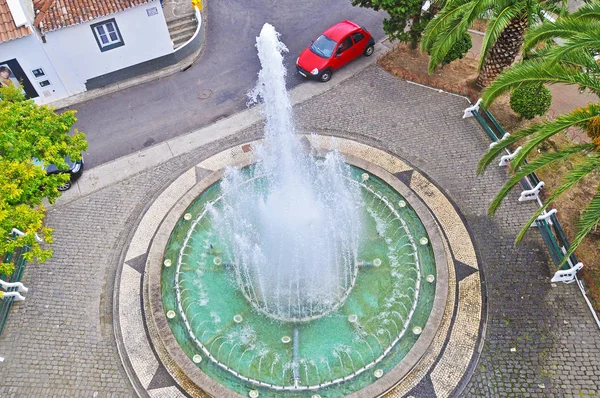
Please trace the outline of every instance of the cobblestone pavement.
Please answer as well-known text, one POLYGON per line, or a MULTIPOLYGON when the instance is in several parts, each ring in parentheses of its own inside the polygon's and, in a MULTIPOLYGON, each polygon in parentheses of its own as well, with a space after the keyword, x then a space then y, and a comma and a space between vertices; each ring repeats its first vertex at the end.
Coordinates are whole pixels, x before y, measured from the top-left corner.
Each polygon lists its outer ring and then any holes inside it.
MULTIPOLYGON (((396 154, 427 174, 456 204, 463 214, 474 238, 483 270, 488 301, 485 341, 480 359, 472 365, 473 376, 465 378, 460 396, 505 396, 558 397, 567 396, 600 396, 600 335, 576 287, 560 284, 553 288, 549 281, 551 270, 545 249, 534 229, 519 248, 514 248, 512 242, 522 223, 532 211, 534 205, 517 203, 515 192, 491 221, 485 216, 487 205, 506 177, 504 169, 494 167, 480 178, 474 172, 477 160, 490 143, 474 119, 461 120, 462 110, 468 105, 464 99, 417 86, 392 77, 378 67, 370 67, 352 80, 295 108, 300 131, 349 137, 396 154)), ((121 397, 134 395, 117 353, 112 324, 112 300, 114 276, 123 245, 148 203, 182 172, 218 150, 259 137, 262 126, 255 126, 234 136, 173 160, 88 196, 50 210, 46 223, 55 228, 54 257, 44 265, 29 264, 23 282, 30 288, 25 301, 15 305, 0 344, 0 355, 7 359, 0 366, 0 397, 62 397, 66 396, 121 397)), ((425 382, 421 390, 412 390, 412 396, 433 396, 425 382)))

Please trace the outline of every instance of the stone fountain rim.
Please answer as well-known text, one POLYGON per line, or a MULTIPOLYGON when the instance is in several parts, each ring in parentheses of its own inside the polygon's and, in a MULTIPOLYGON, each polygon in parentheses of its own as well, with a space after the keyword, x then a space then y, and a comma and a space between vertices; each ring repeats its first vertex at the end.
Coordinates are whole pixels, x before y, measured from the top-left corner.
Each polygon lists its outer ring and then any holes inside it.
MULTIPOLYGON (((149 249, 144 282, 144 292, 143 296, 146 322, 151 331, 149 334, 153 344, 162 348, 156 350, 161 361, 167 368, 178 384, 183 387, 195 386, 211 396, 228 397, 243 397, 211 378, 194 364, 179 345, 172 333, 166 317, 162 303, 161 281, 162 261, 167 243, 176 224, 189 206, 202 192, 221 179, 225 169, 220 169, 198 182, 181 197, 164 218, 156 233, 149 249)), ((433 306, 427 322, 416 343, 401 361, 388 373, 364 388, 349 395, 349 397, 379 396, 393 388, 417 365, 430 346, 440 325, 448 295, 448 267, 441 233, 433 216, 420 197, 392 174, 381 167, 353 155, 342 153, 345 162, 362 169, 381 179, 404 197, 417 214, 424 226, 430 238, 436 265, 436 289, 433 306)), ((239 162, 234 166, 243 167, 255 163, 255 158, 252 156, 244 161, 239 162)))

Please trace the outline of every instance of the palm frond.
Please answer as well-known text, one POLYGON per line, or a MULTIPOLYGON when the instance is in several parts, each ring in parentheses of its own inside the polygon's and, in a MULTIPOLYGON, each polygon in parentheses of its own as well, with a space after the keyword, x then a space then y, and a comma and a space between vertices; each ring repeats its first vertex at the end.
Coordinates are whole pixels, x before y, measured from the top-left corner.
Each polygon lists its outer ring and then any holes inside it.
POLYGON ((515 245, 520 242, 531 225, 547 208, 553 201, 592 172, 600 167, 600 159, 597 157, 588 157, 586 161, 576 166, 565 175, 560 186, 554 190, 547 200, 545 201, 544 205, 537 210, 525 224, 515 239, 515 245))
POLYGON ((523 47, 523 52, 528 52, 537 45, 542 42, 557 38, 568 39, 584 32, 591 31, 595 32, 600 30, 600 21, 590 21, 571 17, 567 17, 553 22, 547 21, 537 26, 531 27, 525 35, 525 39, 523 47))
POLYGON ((506 70, 493 81, 485 90, 482 95, 484 105, 487 106, 501 94, 524 83, 540 83, 551 84, 562 83, 572 85, 577 85, 581 88, 586 88, 596 93, 600 92, 600 79, 583 71, 578 71, 565 65, 557 64, 551 64, 537 59, 527 61, 514 65, 506 70))
POLYGON ((591 54, 594 51, 600 50, 600 28, 599 30, 584 33, 570 38, 560 45, 552 47, 546 52, 545 57, 548 62, 553 63, 561 62, 568 54, 575 53, 580 53, 586 50, 591 54))
POLYGON ((592 52, 586 49, 581 49, 577 51, 572 51, 564 54, 564 55, 560 61, 561 64, 568 68, 573 68, 579 71, 584 71, 593 76, 596 75, 600 75, 600 66, 597 61, 593 58, 592 52))
POLYGON ((488 150, 482 157, 478 163, 477 170, 477 174, 482 174, 489 165, 495 160, 498 155, 502 153, 504 149, 514 144, 529 135, 533 134, 538 130, 534 127, 539 126, 539 123, 528 128, 517 132, 497 142, 496 145, 488 149, 488 150))
POLYGON ((593 1, 581 7, 571 14, 571 17, 592 20, 600 20, 600 2, 596 1, 593 1))
POLYGON ((573 240, 570 244, 570 248, 565 255, 560 265, 559 263, 559 268, 566 262, 568 258, 574 252, 584 239, 600 222, 600 190, 586 207, 581 215, 577 225, 578 232, 573 240))
POLYGON ((493 216, 499 207, 502 201, 508 194, 512 188, 524 178, 540 169, 545 167, 557 161, 561 161, 574 154, 589 151, 595 148, 595 144, 582 144, 569 147, 559 151, 549 153, 537 158, 531 162, 524 165, 508 180, 494 198, 488 208, 488 215, 493 216))
POLYGON ((467 8, 473 6, 470 4, 472 0, 461 0, 457 2, 449 2, 427 25, 422 35, 421 48, 423 52, 429 51, 432 47, 438 36, 456 21, 460 21, 467 8))
MULTIPOLYGON (((554 0, 548 1, 542 1, 534 5, 540 5, 540 8, 543 8, 546 12, 551 13, 556 15, 560 18, 567 16, 569 13, 568 6, 569 0, 561 0, 559 3, 554 0)), ((543 15, 540 20, 544 20, 543 15)))
POLYGON ((423 35, 422 46, 424 50, 429 51, 430 57, 428 68, 429 73, 433 72, 437 66, 439 66, 450 49, 458 39, 462 36, 478 17, 483 15, 497 3, 492 0, 456 0, 458 1, 449 2, 443 10, 428 24, 423 35))
POLYGON ((439 9, 443 8, 448 2, 449 1, 443 0, 432 0, 431 3, 436 5, 439 9))
POLYGON ((466 25, 464 19, 459 21, 441 34, 437 38, 430 50, 430 59, 428 67, 428 72, 433 73, 437 67, 441 64, 445 56, 456 42, 466 31, 470 25, 466 25))
POLYGON ((600 104, 589 104, 587 108, 576 109, 570 113, 561 115, 553 120, 542 123, 535 126, 537 130, 535 134, 532 135, 532 139, 523 145, 521 149, 511 162, 511 166, 515 169, 519 168, 525 160, 528 154, 542 142, 556 134, 570 127, 584 125, 592 119, 600 116, 600 104))

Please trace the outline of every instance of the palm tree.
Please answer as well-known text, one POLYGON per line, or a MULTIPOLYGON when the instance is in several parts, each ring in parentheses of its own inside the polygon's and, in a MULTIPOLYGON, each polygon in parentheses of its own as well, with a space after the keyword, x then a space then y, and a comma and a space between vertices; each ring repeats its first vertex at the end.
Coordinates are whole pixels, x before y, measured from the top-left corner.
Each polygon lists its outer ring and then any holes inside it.
POLYGON ((484 36, 479 65, 479 74, 476 84, 480 87, 484 87, 494 80, 499 73, 513 63, 520 50, 524 35, 528 27, 544 19, 544 13, 553 13, 562 16, 566 11, 567 0, 448 0, 442 9, 428 24, 423 34, 421 49, 430 53, 429 72, 431 73, 441 64, 445 56, 453 45, 472 25, 476 19, 489 17, 489 22, 484 36))
MULTIPOLYGON (((532 215, 516 238, 517 243, 522 239, 528 228, 545 209, 556 199, 575 184, 580 183, 589 175, 600 172, 600 104, 589 104, 588 106, 560 116, 553 120, 536 124, 524 129, 501 141, 483 156, 478 165, 478 173, 482 173, 487 166, 506 148, 520 141, 527 139, 516 157, 511 161, 511 165, 516 172, 500 190, 490 205, 488 212, 492 216, 510 190, 525 176, 553 163, 577 157, 578 161, 574 167, 564 175, 561 185, 548 197, 543 206, 532 215), (588 144, 574 145, 549 153, 536 159, 530 163, 525 162, 526 157, 541 144, 552 136, 565 130, 570 127, 584 128, 591 140, 588 144)), ((578 86, 582 89, 588 89, 600 95, 600 67, 597 60, 597 55, 600 51, 600 2, 596 1, 583 7, 568 17, 560 19, 555 22, 547 22, 530 30, 525 37, 524 50, 532 49, 543 43, 548 45, 533 55, 533 58, 510 68, 501 74, 483 93, 483 105, 488 105, 501 94, 522 84, 534 83, 547 84, 564 83, 578 86), (555 44, 551 39, 557 39, 561 44, 555 44)), ((600 223, 600 184, 597 192, 583 211, 577 225, 577 233, 562 263, 573 253, 588 233, 600 223)))
POLYGON ((596 1, 581 8, 572 14, 553 22, 548 21, 532 29, 527 33, 523 49, 526 53, 543 42, 551 44, 534 54, 530 60, 514 66, 505 72, 484 91, 483 95, 484 103, 489 104, 501 94, 523 83, 532 83, 536 82, 552 84, 559 83, 578 85, 582 90, 587 89, 600 96, 600 67, 597 60, 597 56, 600 52, 600 2, 596 1), (554 38, 562 43, 559 45, 552 45, 554 38))

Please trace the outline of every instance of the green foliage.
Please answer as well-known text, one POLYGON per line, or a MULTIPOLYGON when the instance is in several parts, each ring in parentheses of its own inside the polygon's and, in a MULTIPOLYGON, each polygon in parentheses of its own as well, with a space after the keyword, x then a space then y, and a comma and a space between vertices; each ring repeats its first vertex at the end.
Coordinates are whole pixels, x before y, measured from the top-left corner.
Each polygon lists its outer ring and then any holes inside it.
POLYGON ((464 57, 472 46, 472 39, 470 34, 464 33, 454 44, 446 55, 441 64, 448 64, 455 60, 464 58, 464 57))
MULTIPOLYGON (((594 56, 600 52, 600 1, 592 1, 567 16, 558 18, 555 22, 547 21, 529 30, 525 36, 524 50, 533 52, 526 60, 505 70, 482 94, 483 102, 487 106, 503 93, 526 85, 536 87, 546 84, 570 84, 600 95, 600 66, 594 56)), ((576 184, 586 183, 586 177, 600 173, 600 140, 597 127, 600 123, 600 104, 589 103, 587 107, 578 109, 548 121, 530 126, 501 141, 483 156, 478 167, 479 174, 507 147, 523 142, 522 149, 510 163, 516 173, 502 188, 489 206, 489 215, 494 214, 504 199, 521 178, 554 162, 576 162, 562 178, 561 184, 549 195, 544 204, 532 215, 516 238, 516 244, 523 238, 528 228, 549 205, 576 184), (546 154, 526 164, 524 159, 549 138, 571 127, 577 127, 585 129, 593 142, 560 149, 546 154)), ((598 192, 581 212, 577 225, 577 232, 559 267, 563 265, 584 239, 600 222, 600 185, 598 192)))
MULTIPOLYGON (((429 23, 426 27, 423 33, 423 39, 421 43, 421 49, 430 54, 429 73, 433 72, 444 60, 447 54, 454 45, 477 19, 487 15, 494 6, 494 0, 459 0, 447 2, 441 10, 429 23)), ((488 33, 484 39, 484 49, 488 40, 488 33)), ((486 55, 483 52, 482 58, 486 55)))
POLYGON ((501 94, 525 83, 536 83, 552 84, 561 83, 571 85, 577 85, 582 90, 586 89, 600 95, 600 66, 594 58, 594 54, 600 53, 600 1, 595 1, 580 8, 568 16, 559 19, 555 22, 547 21, 537 26, 530 28, 526 34, 523 49, 528 52, 543 44, 547 45, 541 49, 535 52, 524 62, 513 66, 502 73, 483 93, 482 97, 486 106, 495 100, 501 94), (557 45, 554 39, 560 39, 561 44, 557 45))
POLYGON ((563 8, 565 2, 561 0, 533 1, 528 0, 456 0, 447 1, 440 11, 426 26, 421 44, 422 50, 428 52, 431 56, 429 66, 429 73, 433 72, 443 62, 453 46, 472 25, 478 19, 488 19, 488 25, 483 40, 479 66, 480 71, 497 42, 504 40, 502 44, 504 48, 509 44, 515 42, 516 37, 503 37, 502 34, 507 27, 519 25, 521 20, 526 20, 529 26, 540 20, 540 16, 544 10, 560 15, 565 12, 563 8))
POLYGON ((588 61, 578 60, 580 67, 575 67, 573 58, 568 66, 561 63, 548 62, 543 57, 526 61, 515 65, 506 70, 501 74, 486 89, 482 94, 483 104, 488 107, 496 98, 505 92, 517 87, 525 83, 530 84, 534 83, 551 84, 561 83, 571 85, 576 85, 583 89, 588 89, 596 93, 600 93, 600 80, 590 73, 585 72, 588 71, 600 72, 600 68, 590 55, 588 61), (584 65, 590 66, 584 68, 584 65))
MULTIPOLYGON (((505 139, 499 141, 497 145, 489 149, 479 162, 478 173, 482 173, 503 150, 514 144, 524 141, 522 148, 511 162, 511 166, 515 173, 500 190, 489 206, 488 215, 493 216, 510 191, 524 177, 555 162, 568 161, 579 154, 585 154, 582 161, 575 166, 562 177, 561 185, 552 192, 543 205, 530 218, 525 224, 516 239, 516 244, 521 241, 531 224, 560 196, 573 186, 583 181, 587 176, 600 171, 600 147, 594 143, 576 145, 548 153, 536 159, 529 163, 525 163, 526 157, 552 136, 562 132, 571 127, 585 125, 600 117, 600 105, 590 103, 587 108, 579 109, 567 114, 560 116, 553 120, 535 124, 514 133, 505 139)), ((577 226, 578 232, 563 260, 563 264, 582 241, 585 236, 600 222, 600 197, 596 196, 584 210, 577 226)))
POLYGON ((422 0, 351 0, 353 6, 357 6, 374 9, 376 11, 383 10, 387 12, 389 16, 383 20, 383 28, 385 33, 393 40, 397 40, 403 42, 410 42, 411 48, 415 48, 427 23, 433 16, 432 12, 421 13, 421 9, 423 4, 422 0), (405 30, 408 24, 412 19, 412 24, 408 30, 405 30))
POLYGON ((536 116, 544 115, 550 107, 552 99, 551 91, 542 84, 523 84, 515 89, 512 93, 510 99, 510 106, 520 116, 528 120, 532 119, 536 116))
MULTIPOLYGON (((17 247, 30 246, 31 250, 24 257, 29 261, 44 261, 51 256, 52 250, 42 246, 35 238, 37 233, 48 245, 52 243, 51 229, 44 227, 43 222, 46 210, 42 202, 45 198, 51 204, 61 195, 57 188, 70 178, 65 174, 48 175, 40 166, 34 164, 33 159, 37 159, 47 165, 51 163, 64 170, 69 168, 64 159, 66 155, 75 161, 81 159, 81 152, 87 149, 85 135, 76 131, 73 135, 68 135, 76 119, 72 110, 57 115, 52 108, 37 105, 23 96, 20 88, 6 87, 0 89, 0 171, 0 248, 0 256, 13 252, 17 247), (14 227, 27 235, 21 237, 16 236, 11 232, 14 227)), ((0 274, 11 275, 14 265, 7 263, 0 263, 0 274)))

